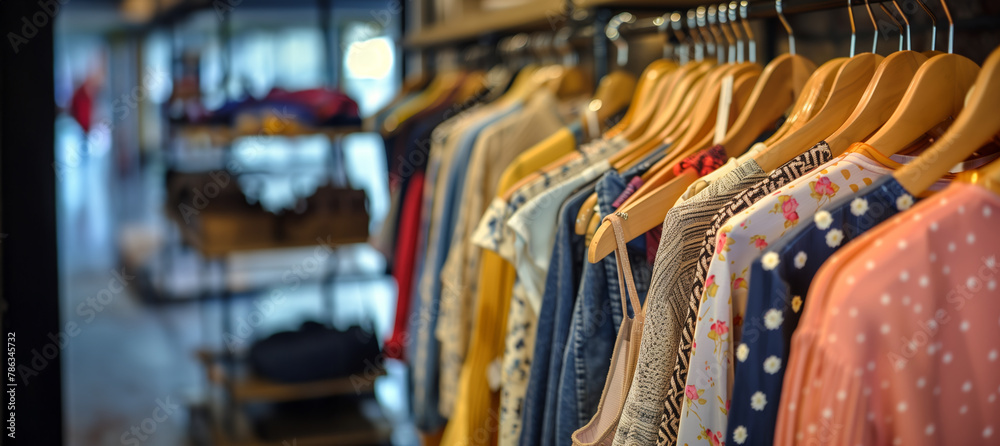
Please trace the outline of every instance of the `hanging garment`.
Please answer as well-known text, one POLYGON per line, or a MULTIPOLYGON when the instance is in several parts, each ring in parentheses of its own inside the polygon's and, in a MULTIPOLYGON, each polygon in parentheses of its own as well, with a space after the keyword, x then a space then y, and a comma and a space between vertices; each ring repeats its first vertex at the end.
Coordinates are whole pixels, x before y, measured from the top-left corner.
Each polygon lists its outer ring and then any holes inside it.
POLYGON ((442 160, 434 190, 433 205, 422 272, 417 291, 420 298, 421 317, 418 326, 413 368, 414 376, 414 401, 415 423, 419 429, 430 432, 440 429, 446 420, 439 408, 453 400, 460 363, 448 369, 449 362, 441 353, 440 344, 434 335, 437 321, 441 286, 439 272, 445 260, 444 256, 450 244, 461 192, 458 186, 464 181, 465 165, 475 139, 483 128, 515 110, 515 106, 500 108, 484 106, 470 113, 457 116, 458 121, 442 147, 437 149, 442 151, 442 160), (453 371, 454 377, 449 380, 447 373, 453 371))
POLYGON ((618 332, 604 389, 596 413, 588 424, 575 432, 572 437, 574 446, 589 446, 593 445, 608 446, 612 444, 623 404, 627 395, 634 371, 641 339, 644 315, 634 282, 628 252, 622 230, 620 217, 611 213, 605 218, 611 222, 616 238, 616 256, 618 267, 618 284, 625 284, 625 288, 619 285, 621 300, 621 310, 624 317, 618 332), (635 316, 628 317, 628 307, 630 303, 635 316))
MULTIPOLYGON (((726 222, 733 216, 744 211, 762 198, 830 160, 833 156, 826 144, 818 144, 772 172, 767 177, 751 187, 737 194, 714 215, 701 243, 701 250, 695 265, 694 292, 688 295, 686 311, 688 321, 696 316, 704 282, 705 274, 715 252, 715 236, 726 222)), ((683 393, 676 390, 683 388, 683 380, 673 381, 683 371, 682 376, 686 377, 690 356, 683 352, 691 352, 691 341, 694 337, 694 324, 685 324, 680 327, 681 333, 676 361, 668 382, 658 384, 667 387, 667 398, 663 400, 663 407, 657 437, 657 444, 671 444, 677 439, 677 429, 680 419, 680 409, 683 393)), ((647 379, 643 374, 636 379, 647 379)))
MULTIPOLYGON (((717 145, 710 148, 697 152, 682 160, 673 167, 673 172, 677 177, 687 170, 692 170, 698 175, 703 177, 711 174, 716 170, 721 168, 725 169, 729 165, 724 147, 717 145)), ((649 260, 654 262, 656 257, 655 253, 659 250, 659 244, 662 234, 662 228, 656 227, 646 233, 646 240, 649 260)))
MULTIPOLYGON (((1000 239, 995 230, 1000 196, 979 186, 959 182, 886 223, 894 227, 835 268, 836 281, 827 288, 816 289, 806 310, 810 321, 815 308, 827 309, 810 328, 819 335, 808 353, 810 369, 789 371, 800 374, 810 393, 803 391, 795 411, 781 411, 778 427, 793 421, 803 434, 803 443, 823 437, 830 444, 888 444, 929 445, 955 441, 961 444, 993 443, 1000 416, 994 408, 1000 377, 995 372, 1000 353, 1000 293, 996 285, 1000 265, 995 258, 1000 239)), ((778 437, 779 444, 791 444, 792 437, 778 437)), ((795 345, 790 355, 800 354, 795 345)), ((817 275, 828 274, 826 266, 817 275)))

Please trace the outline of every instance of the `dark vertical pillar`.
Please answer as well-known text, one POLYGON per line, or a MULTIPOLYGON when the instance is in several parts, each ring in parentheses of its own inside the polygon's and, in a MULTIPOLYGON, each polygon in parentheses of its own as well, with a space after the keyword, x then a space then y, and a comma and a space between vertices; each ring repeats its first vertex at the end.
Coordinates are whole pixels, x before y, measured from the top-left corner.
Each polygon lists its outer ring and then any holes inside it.
POLYGON ((600 8, 595 11, 594 20, 594 24, 595 30, 593 38, 594 62, 594 76, 595 83, 599 82, 608 73, 609 65, 608 38, 605 34, 605 29, 611 17, 611 13, 606 9, 600 8))
POLYGON ((53 29, 60 3, 50 1, 48 12, 36 2, 0 1, 0 30, 3 34, 0 51, 0 235, 0 280, 2 320, 4 382, 3 387, 3 445, 61 445, 63 424, 61 397, 61 351, 58 341, 61 330, 59 312, 56 215, 56 172, 54 168, 54 121, 55 117, 53 29), (8 436, 9 402, 11 389, 14 393, 14 438, 8 436), (7 375, 10 346, 14 347, 15 373, 7 375), (17 369, 25 371, 28 383, 23 380, 17 369))
POLYGON ((324 55, 323 60, 325 64, 324 71, 326 78, 326 85, 331 88, 336 88, 338 79, 334 62, 334 58, 339 56, 340 52, 335 50, 333 30, 331 23, 331 7, 330 0, 318 0, 317 3, 318 8, 319 24, 323 38, 323 47, 324 55))

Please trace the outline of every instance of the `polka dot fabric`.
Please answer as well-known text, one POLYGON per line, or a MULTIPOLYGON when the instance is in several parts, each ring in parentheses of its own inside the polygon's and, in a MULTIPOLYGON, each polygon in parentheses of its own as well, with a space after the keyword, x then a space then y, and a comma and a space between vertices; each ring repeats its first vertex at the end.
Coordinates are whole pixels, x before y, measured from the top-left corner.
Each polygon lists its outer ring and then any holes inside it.
POLYGON ((782 398, 776 444, 903 444, 907 445, 968 444, 997 444, 1000 440, 1000 373, 996 372, 1000 359, 1000 240, 996 230, 1000 221, 1000 197, 975 185, 958 183, 886 223, 891 230, 872 231, 863 246, 841 252, 838 261, 824 266, 818 275, 833 280, 821 281, 817 276, 802 324, 810 323, 808 343, 795 338, 790 355, 802 370, 788 370, 784 387, 799 386, 782 398))

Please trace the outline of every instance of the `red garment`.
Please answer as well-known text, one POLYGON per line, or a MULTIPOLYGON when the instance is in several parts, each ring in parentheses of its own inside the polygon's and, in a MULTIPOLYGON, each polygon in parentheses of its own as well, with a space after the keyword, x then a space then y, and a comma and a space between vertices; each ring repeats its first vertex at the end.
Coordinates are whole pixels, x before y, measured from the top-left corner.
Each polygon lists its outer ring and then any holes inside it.
POLYGON ((355 118, 359 116, 359 106, 354 100, 339 90, 335 89, 331 90, 322 88, 293 91, 288 91, 278 88, 274 88, 267 95, 264 100, 270 102, 288 102, 305 107, 312 113, 315 124, 319 125, 336 117, 355 118))
POLYGON ((399 219, 398 232, 395 247, 395 266, 393 270, 393 275, 397 283, 397 303, 393 334, 386 342, 383 350, 389 358, 404 360, 405 351, 409 338, 408 332, 415 263, 415 256, 421 219, 424 178, 424 172, 418 172, 413 175, 404 197, 399 219))
MULTIPOLYGON (((704 176, 712 172, 725 164, 727 160, 726 153, 723 146, 716 145, 710 148, 700 151, 682 160, 672 168, 675 175, 680 176, 686 169, 694 169, 699 176, 704 176)), ((647 243, 647 259, 651 264, 655 263, 655 259, 662 233, 662 226, 657 226, 645 234, 647 243)))
POLYGON ((683 172, 688 169, 694 169, 699 176, 707 175, 723 165, 727 160, 726 153, 722 145, 716 145, 710 148, 700 151, 682 160, 673 167, 674 174, 679 176, 683 172))
POLYGON ((93 99, 86 87, 87 83, 83 83, 77 87, 72 96, 70 104, 70 113, 76 120, 83 129, 85 133, 89 132, 92 120, 93 103, 93 99))

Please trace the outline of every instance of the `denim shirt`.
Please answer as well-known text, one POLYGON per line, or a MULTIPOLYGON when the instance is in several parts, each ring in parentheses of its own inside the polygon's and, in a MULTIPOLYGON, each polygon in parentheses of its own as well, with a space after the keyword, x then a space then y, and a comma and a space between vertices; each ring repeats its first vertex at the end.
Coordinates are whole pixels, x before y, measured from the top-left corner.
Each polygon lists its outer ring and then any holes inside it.
POLYGON ((848 195, 830 203, 815 215, 814 219, 774 244, 752 263, 747 306, 741 345, 737 348, 734 385, 728 427, 728 438, 737 444, 768 445, 773 444, 784 374, 791 343, 791 338, 801 316, 811 281, 825 261, 847 243, 907 208, 916 200, 890 175, 880 179, 857 195, 848 195), (759 392, 775 403, 765 405, 762 410, 753 410, 750 403, 752 395, 759 392), (766 268, 762 259, 770 255, 766 268))
MULTIPOLYGON (((553 396, 554 401, 547 400, 541 445, 570 445, 572 433, 587 423, 597 410, 604 383, 599 377, 607 376, 618 330, 623 318, 619 297, 620 295, 615 255, 609 255, 596 264, 585 263, 580 287, 571 318, 570 330, 566 338, 564 352, 553 351, 553 359, 551 363, 549 384, 555 392, 549 391, 547 396, 553 396)), ((599 212, 602 218, 615 210, 611 204, 626 187, 626 180, 613 170, 606 173, 596 185, 599 212)), ((651 268, 644 250, 637 250, 629 246, 629 252, 635 282, 640 300, 644 300, 650 280, 651 268)), ((559 337, 552 342, 559 343, 559 337)))

